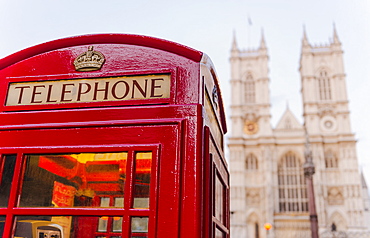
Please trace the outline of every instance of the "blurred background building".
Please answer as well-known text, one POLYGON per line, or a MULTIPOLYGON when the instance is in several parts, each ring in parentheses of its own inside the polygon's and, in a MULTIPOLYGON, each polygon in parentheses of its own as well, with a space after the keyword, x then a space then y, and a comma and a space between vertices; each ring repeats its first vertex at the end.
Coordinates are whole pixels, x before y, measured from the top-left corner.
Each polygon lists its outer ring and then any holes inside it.
POLYGON ((303 168, 306 137, 305 130, 307 132, 316 172, 313 177, 316 207, 320 237, 340 237, 361 238, 370 237, 369 197, 366 183, 359 169, 355 135, 351 129, 342 46, 334 26, 332 38, 326 45, 314 46, 309 42, 305 29, 302 37, 299 69, 301 77, 301 89, 304 124, 300 123, 287 104, 286 109, 275 127, 271 125, 271 108, 269 82, 268 51, 263 32, 258 49, 239 50, 235 35, 232 45, 230 61, 231 65, 231 133, 229 140, 231 183, 231 238, 307 238, 311 236, 308 208, 308 197, 303 168), (264 223, 272 223, 272 229, 267 232, 264 228, 264 223))

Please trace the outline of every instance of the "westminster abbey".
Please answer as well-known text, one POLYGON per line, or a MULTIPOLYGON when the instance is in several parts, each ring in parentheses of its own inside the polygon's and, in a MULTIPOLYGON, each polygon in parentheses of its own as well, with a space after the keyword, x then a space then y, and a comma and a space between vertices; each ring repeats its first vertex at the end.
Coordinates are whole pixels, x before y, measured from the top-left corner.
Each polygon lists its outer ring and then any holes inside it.
POLYGON ((268 50, 263 34, 258 49, 240 50, 234 37, 231 50, 231 122, 232 126, 228 144, 230 155, 231 193, 231 238, 311 238, 309 209, 308 208, 309 196, 303 170, 305 146, 309 143, 315 167, 313 178, 315 201, 318 220, 319 234, 321 238, 331 237, 370 238, 369 199, 366 184, 358 168, 358 161, 356 150, 356 139, 351 127, 342 46, 334 27, 332 40, 325 45, 312 46, 304 30, 301 45, 301 55, 299 65, 304 124, 300 122, 288 107, 274 128, 271 124, 271 105, 269 87, 270 79, 268 73, 268 50), (272 225, 272 230, 266 231, 264 226, 267 222, 272 225))

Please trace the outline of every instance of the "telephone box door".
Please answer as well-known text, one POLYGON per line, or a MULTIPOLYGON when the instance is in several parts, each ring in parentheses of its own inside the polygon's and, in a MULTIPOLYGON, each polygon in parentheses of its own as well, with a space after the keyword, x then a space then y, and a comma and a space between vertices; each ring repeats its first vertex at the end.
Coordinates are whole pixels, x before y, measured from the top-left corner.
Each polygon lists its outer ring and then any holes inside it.
MULTIPOLYGON (((178 232, 178 226, 165 226, 169 223, 177 225, 179 195, 178 186, 179 176, 176 170, 180 157, 178 150, 180 142, 180 123, 172 123, 157 125, 143 124, 139 127, 118 124, 107 127, 50 128, 39 130, 20 130, 8 132, 0 132, 0 141, 9 141, 1 149, 1 169, 12 170, 2 174, 13 179, 11 187, 6 188, 1 184, 1 189, 9 192, 1 193, 0 200, 9 202, 7 220, 14 218, 16 222, 15 234, 24 232, 27 223, 31 227, 28 232, 36 234, 44 227, 43 233, 45 238, 55 230, 59 229, 62 237, 113 237, 170 237, 178 232), (36 225, 41 221, 49 224, 41 226, 36 225), (174 193, 165 192, 170 190, 174 193)), ((4 237, 12 232, 9 226, 4 232, 4 237)), ((6 206, 4 202, 0 206, 6 206)))

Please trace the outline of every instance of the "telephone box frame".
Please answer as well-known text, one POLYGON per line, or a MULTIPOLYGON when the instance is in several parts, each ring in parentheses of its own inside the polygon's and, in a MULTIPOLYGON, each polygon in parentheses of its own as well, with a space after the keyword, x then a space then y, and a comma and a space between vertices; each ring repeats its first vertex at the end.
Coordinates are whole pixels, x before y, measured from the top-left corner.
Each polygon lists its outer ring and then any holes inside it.
MULTIPOLYGON (((99 34, 73 37, 56 40, 28 48, 0 60, 0 186, 5 183, 2 179, 5 160, 8 155, 16 156, 13 178, 8 197, 8 205, 0 208, 0 218, 5 224, 2 237, 10 237, 14 235, 15 217, 20 216, 42 215, 75 216, 113 216, 124 213, 123 224, 130 223, 130 216, 150 216, 148 237, 229 237, 229 177, 226 160, 224 156, 224 135, 227 131, 225 116, 219 83, 212 63, 208 56, 201 52, 173 42, 145 36, 121 34, 99 34), (106 208, 77 208, 23 207, 19 206, 27 154, 101 152, 118 151, 122 148, 150 148, 156 153, 153 165, 153 181, 150 200, 152 206, 145 211, 130 210, 106 208), (137 98, 125 100, 100 100, 84 102, 53 103, 50 97, 49 103, 41 103, 41 89, 46 88, 64 81, 69 85, 78 80, 91 80, 91 84, 102 78, 107 79, 122 77, 126 80, 138 76, 150 77, 150 75, 159 76, 168 75, 170 81, 169 96, 162 98, 137 98), (76 71, 72 62, 90 46, 105 56, 105 61, 100 69, 92 71, 76 71), (16 105, 8 103, 12 85, 27 85, 23 87, 34 87, 29 103, 16 105)), ((130 236, 130 224, 120 236, 130 236)), ((65 88, 73 86, 62 86, 66 97, 73 94, 65 88)), ((154 82, 152 92, 158 92, 159 85, 154 82)), ((19 93, 18 102, 23 101, 19 93)))

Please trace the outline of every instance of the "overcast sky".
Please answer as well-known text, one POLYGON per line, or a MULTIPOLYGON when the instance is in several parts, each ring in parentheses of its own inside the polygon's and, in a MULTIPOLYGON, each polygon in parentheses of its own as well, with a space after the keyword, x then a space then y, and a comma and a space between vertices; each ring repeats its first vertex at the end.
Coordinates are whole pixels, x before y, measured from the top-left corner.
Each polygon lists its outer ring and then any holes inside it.
POLYGON ((223 96, 228 112, 230 89, 229 85, 230 75, 229 55, 233 33, 235 31, 239 48, 256 48, 259 44, 262 28, 264 33, 269 54, 270 84, 273 126, 277 123, 286 108, 286 103, 302 123, 302 103, 300 93, 300 77, 298 72, 301 42, 304 25, 309 41, 312 45, 327 44, 332 36, 334 22, 345 54, 344 59, 351 113, 352 127, 358 141, 358 156, 360 165, 370 185, 370 76, 370 0, 312 0, 308 1, 298 0, 189 0, 185 1, 163 0, 87 0, 0 0, 0 58, 33 45, 60 38, 78 35, 97 33, 124 33, 148 35, 177 42, 207 53, 212 59, 221 82, 223 96))

